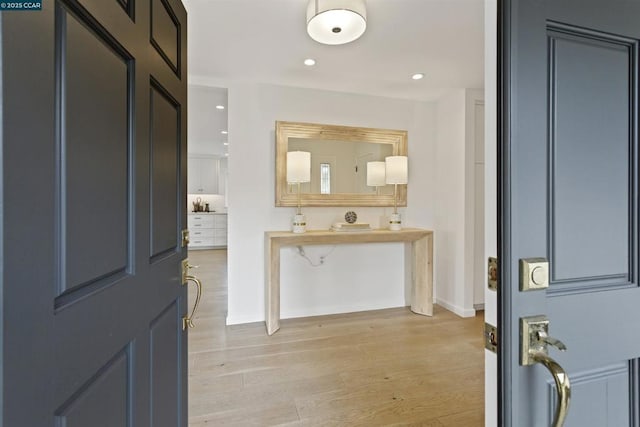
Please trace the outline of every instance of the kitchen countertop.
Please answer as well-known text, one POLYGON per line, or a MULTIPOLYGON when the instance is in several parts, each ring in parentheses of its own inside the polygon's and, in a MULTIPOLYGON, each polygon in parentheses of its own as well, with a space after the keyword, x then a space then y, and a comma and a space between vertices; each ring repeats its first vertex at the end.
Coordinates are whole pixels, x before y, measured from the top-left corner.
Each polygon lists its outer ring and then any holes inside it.
POLYGON ((227 215, 227 212, 220 211, 212 212, 193 212, 189 211, 188 214, 191 215, 227 215))

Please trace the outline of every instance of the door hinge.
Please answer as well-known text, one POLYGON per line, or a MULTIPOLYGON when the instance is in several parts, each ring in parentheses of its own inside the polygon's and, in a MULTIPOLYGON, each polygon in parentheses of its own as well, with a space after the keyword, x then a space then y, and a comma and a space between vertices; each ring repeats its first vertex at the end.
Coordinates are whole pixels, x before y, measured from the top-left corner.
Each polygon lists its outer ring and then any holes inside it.
POLYGON ((488 260, 488 287, 490 290, 497 291, 498 285, 498 262, 497 258, 493 257, 489 257, 488 260))
POLYGON ((187 229, 183 230, 182 229, 181 235, 182 233, 182 240, 181 245, 182 247, 186 247, 190 242, 189 235, 189 230, 187 229))
POLYGON ((497 353, 498 341, 498 335, 496 327, 485 322, 484 327, 484 336, 485 348, 493 353, 497 353))

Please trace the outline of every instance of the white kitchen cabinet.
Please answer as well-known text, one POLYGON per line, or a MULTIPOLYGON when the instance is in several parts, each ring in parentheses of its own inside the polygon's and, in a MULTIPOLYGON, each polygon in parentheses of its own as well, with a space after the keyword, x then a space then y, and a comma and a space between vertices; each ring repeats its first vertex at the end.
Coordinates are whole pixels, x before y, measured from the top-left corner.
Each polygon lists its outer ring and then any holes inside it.
POLYGON ((227 247, 227 214, 219 214, 214 216, 214 231, 213 240, 214 246, 223 247, 221 246, 227 247))
POLYGON ((227 246, 227 214, 221 213, 196 213, 188 215, 188 226, 190 238, 189 248, 193 249, 218 248, 227 246))
POLYGON ((188 155, 188 165, 187 188, 189 194, 219 194, 218 186, 218 180, 219 158, 211 156, 188 155))

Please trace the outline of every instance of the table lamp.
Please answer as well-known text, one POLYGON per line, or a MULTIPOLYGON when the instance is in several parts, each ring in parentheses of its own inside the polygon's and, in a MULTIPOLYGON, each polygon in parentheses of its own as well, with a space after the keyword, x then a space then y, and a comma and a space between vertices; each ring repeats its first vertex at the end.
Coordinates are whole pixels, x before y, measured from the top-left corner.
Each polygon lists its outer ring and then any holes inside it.
POLYGON ((385 162, 379 161, 373 162, 367 162, 367 186, 376 187, 376 194, 379 194, 380 187, 386 185, 385 178, 385 162))
POLYGON ((300 185, 301 183, 310 182, 311 166, 311 152, 293 151, 291 152, 287 152, 287 165, 286 169, 287 173, 287 182, 291 184, 297 184, 297 212, 294 216, 292 222, 292 231, 295 233, 304 233, 306 230, 306 218, 301 212, 301 194, 300 185))
POLYGON ((398 184, 408 184, 408 160, 407 156, 390 156, 385 158, 385 180, 386 184, 394 184, 394 212, 390 215, 389 222, 389 229, 395 231, 400 230, 402 225, 401 216, 397 211, 397 203, 398 193, 397 188, 398 184))

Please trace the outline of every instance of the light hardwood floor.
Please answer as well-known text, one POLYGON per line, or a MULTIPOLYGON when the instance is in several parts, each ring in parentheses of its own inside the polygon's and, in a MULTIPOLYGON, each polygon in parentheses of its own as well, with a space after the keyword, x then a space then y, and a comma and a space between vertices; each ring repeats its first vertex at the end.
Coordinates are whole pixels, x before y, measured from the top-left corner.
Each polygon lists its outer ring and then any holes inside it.
POLYGON ((269 338, 263 322, 236 326, 225 326, 227 296, 226 251, 222 250, 190 251, 190 262, 201 267, 193 272, 202 280, 204 291, 200 309, 195 318, 196 328, 189 331, 189 425, 193 427, 226 425, 241 426, 441 426, 474 427, 484 425, 484 367, 482 335, 483 314, 464 320, 436 305, 433 318, 413 314, 406 308, 401 308, 337 315, 284 320, 280 331, 269 338))

